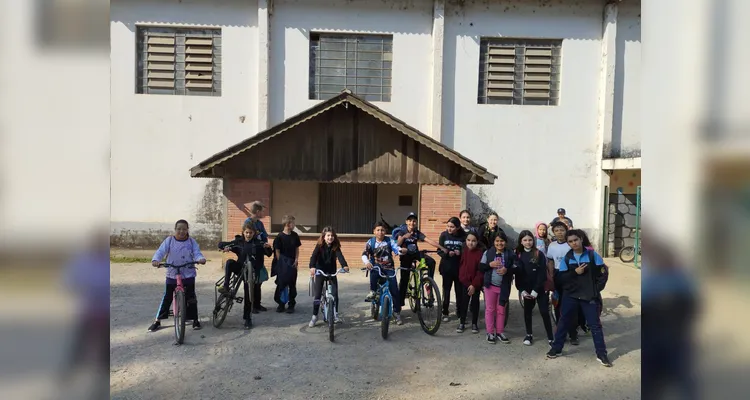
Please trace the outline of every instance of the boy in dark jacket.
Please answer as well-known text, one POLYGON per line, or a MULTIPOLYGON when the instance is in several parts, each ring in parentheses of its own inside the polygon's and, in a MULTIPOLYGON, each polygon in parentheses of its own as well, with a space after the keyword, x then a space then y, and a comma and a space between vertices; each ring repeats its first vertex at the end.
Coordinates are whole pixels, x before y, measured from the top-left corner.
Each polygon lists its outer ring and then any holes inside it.
POLYGON ((553 334, 549 311, 549 299, 544 287, 547 277, 547 261, 543 252, 536 248, 536 241, 531 231, 525 230, 520 233, 516 253, 518 253, 516 279, 516 287, 519 291, 523 300, 526 335, 524 339, 524 346, 533 344, 532 321, 532 312, 535 305, 539 304, 539 309, 547 335, 549 345, 553 343, 553 334))
POLYGON ((606 367, 612 366, 608 358, 601 323, 599 317, 600 293, 605 287, 608 277, 608 270, 602 258, 593 250, 586 250, 582 243, 582 234, 577 230, 571 230, 566 235, 567 242, 572 248, 560 263, 559 276, 564 289, 564 297, 562 301, 562 310, 553 345, 547 354, 547 358, 553 359, 562 353, 565 339, 570 324, 576 324, 574 317, 576 308, 580 306, 584 314, 595 345, 597 360, 606 367))

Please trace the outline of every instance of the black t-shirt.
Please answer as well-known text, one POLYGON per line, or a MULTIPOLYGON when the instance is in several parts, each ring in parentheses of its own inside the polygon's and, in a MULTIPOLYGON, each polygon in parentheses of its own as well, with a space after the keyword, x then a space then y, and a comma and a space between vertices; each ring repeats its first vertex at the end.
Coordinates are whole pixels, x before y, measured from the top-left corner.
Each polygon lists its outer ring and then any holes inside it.
POLYGON ((280 232, 274 240, 273 245, 274 252, 278 249, 282 255, 294 259, 296 258, 296 249, 301 246, 301 242, 299 237, 296 232, 292 231, 288 236, 285 232, 280 232))
MULTIPOLYGON (((449 251, 462 250, 466 238, 466 234, 460 235, 452 235, 445 231, 441 233, 438 243, 449 251)), ((457 274, 458 272, 460 261, 460 256, 447 256, 441 258, 441 265, 440 272, 443 274, 448 273, 457 274)))

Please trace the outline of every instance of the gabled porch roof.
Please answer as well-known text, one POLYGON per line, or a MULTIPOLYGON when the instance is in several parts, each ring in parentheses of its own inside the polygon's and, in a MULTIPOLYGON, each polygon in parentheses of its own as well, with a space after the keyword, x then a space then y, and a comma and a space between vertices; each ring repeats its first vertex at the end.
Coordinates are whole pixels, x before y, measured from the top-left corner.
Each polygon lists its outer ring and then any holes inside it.
POLYGON ((226 149, 210 157, 191 169, 191 177, 245 178, 273 180, 306 180, 328 182, 369 183, 456 184, 493 184, 496 177, 485 168, 345 89, 340 95, 320 103, 274 126, 226 149))

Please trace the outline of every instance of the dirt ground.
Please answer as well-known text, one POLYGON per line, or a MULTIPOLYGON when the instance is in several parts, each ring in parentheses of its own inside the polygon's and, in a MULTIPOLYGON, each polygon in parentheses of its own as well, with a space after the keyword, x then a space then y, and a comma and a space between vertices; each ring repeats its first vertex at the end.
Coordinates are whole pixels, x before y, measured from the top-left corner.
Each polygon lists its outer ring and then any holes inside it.
POLYGON ((480 334, 455 333, 457 322, 451 313, 451 322, 443 323, 436 336, 428 336, 421 330, 416 316, 408 310, 403 311, 404 326, 392 325, 390 338, 385 342, 380 336, 379 323, 368 318, 369 304, 362 301, 369 285, 363 273, 358 270, 340 277, 340 312, 345 322, 336 329, 336 343, 329 343, 325 326, 307 327, 311 314, 312 299, 308 294, 308 277, 301 273, 298 282, 297 313, 280 315, 274 311, 272 281, 264 283, 262 302, 270 311, 254 315, 255 329, 242 330, 242 306, 235 305, 220 330, 210 325, 214 296, 213 284, 222 275, 219 253, 207 255, 209 263, 198 271, 199 314, 204 328, 196 332, 188 328, 184 346, 173 346, 172 320, 163 321, 161 331, 147 333, 163 293, 164 270, 156 270, 148 264, 111 264, 110 394, 113 399, 183 398, 188 399, 404 399, 420 397, 438 399, 551 399, 636 399, 641 397, 640 386, 641 343, 640 336, 640 271, 610 258, 611 275, 604 297, 603 328, 613 368, 605 368, 596 361, 590 335, 582 335, 580 346, 566 346, 560 359, 547 360, 543 326, 538 313, 534 314, 533 326, 536 342, 531 347, 522 345, 524 330, 522 310, 517 301, 512 303, 507 331, 511 344, 486 344, 483 327, 484 304, 480 310, 480 334))

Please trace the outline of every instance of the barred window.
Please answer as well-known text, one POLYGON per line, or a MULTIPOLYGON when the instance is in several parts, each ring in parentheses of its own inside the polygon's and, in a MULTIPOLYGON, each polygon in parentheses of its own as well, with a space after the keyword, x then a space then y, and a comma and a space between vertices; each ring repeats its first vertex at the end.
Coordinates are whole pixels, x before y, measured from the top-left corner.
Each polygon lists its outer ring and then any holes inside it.
POLYGON ((478 100, 478 104, 552 105, 558 105, 559 99, 561 52, 562 40, 482 38, 480 45, 480 58, 478 100))
POLYGON ((221 96, 221 29, 191 29, 156 27, 138 27, 137 32, 138 41, 137 52, 137 69, 136 92, 143 94, 159 94, 221 96))
POLYGON ((340 94, 342 90, 347 89, 369 101, 380 101, 387 102, 391 100, 392 73, 392 35, 364 35, 311 33, 310 41, 309 98, 316 100, 325 100, 340 94))

